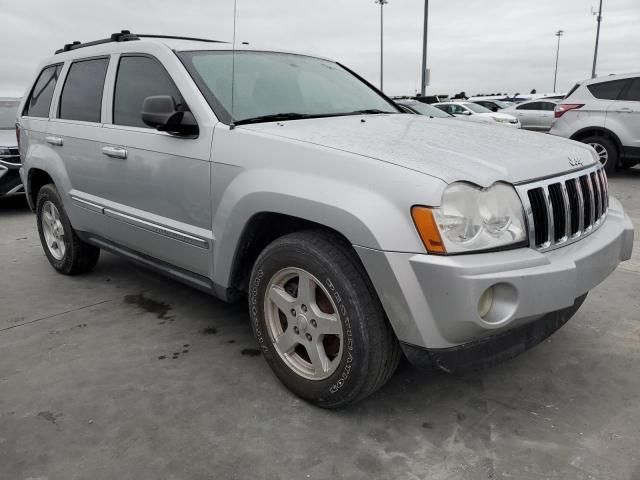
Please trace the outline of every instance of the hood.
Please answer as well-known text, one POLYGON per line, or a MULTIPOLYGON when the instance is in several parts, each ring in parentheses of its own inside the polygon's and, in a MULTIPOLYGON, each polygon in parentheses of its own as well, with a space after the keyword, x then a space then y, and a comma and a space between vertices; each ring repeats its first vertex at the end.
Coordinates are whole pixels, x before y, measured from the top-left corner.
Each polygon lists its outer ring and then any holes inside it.
POLYGON ((439 178, 448 183, 464 179, 485 187, 497 181, 516 183, 559 174, 582 167, 572 167, 568 160, 570 156, 573 164, 591 165, 596 162, 595 152, 586 145, 550 135, 507 128, 497 128, 493 125, 435 119, 419 115, 393 114, 379 115, 334 117, 245 125, 237 127, 253 131, 339 150, 393 164, 439 178))
POLYGON ((14 129, 0 129, 0 147, 17 147, 16 133, 14 129))

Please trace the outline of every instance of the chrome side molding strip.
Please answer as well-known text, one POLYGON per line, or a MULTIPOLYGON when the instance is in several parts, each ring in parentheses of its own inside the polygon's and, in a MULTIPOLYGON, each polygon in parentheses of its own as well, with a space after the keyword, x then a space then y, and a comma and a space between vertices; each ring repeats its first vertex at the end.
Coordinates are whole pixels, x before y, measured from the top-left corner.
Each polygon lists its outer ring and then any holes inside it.
POLYGON ((172 229, 144 220, 107 208, 104 208, 104 215, 124 222, 154 233, 155 233, 199 247, 205 249, 209 249, 209 244, 207 240, 200 238, 172 229))

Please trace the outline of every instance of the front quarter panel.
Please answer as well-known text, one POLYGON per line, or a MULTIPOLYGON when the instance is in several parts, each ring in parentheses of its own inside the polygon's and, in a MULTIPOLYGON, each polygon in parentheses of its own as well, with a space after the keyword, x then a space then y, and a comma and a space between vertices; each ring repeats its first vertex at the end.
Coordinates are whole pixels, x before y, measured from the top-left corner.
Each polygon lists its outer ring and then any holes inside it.
POLYGON ((214 282, 219 285, 228 285, 232 264, 243 229, 254 215, 265 212, 281 213, 314 222, 333 229, 345 236, 351 244, 379 250, 425 253, 424 248, 411 220, 410 209, 415 204, 438 205, 446 184, 442 181, 424 174, 383 162, 333 149, 253 131, 249 128, 238 127, 233 129, 219 123, 214 134, 213 200, 214 204, 213 233, 215 239, 214 282))

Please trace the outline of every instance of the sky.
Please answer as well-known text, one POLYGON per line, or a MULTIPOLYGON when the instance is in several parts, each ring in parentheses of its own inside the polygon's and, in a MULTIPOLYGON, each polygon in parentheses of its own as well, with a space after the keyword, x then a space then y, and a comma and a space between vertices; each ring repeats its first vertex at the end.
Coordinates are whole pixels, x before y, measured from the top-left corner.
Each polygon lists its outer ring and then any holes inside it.
MULTIPOLYGON (((468 94, 500 92, 525 93, 535 88, 539 92, 552 92, 556 52, 556 31, 562 29, 565 33, 561 40, 557 92, 565 92, 578 81, 590 77, 597 23, 590 10, 597 7, 597 0, 430 0, 428 66, 431 70, 431 82, 426 94, 451 94, 464 91, 468 94)), ((1 0, 2 28, 0 35, 0 96, 23 95, 36 72, 37 64, 64 44, 74 40, 87 41, 107 37, 110 33, 125 29, 140 33, 170 34, 232 40, 234 3, 229 0, 1 0)), ((371 0, 336 0, 332 2, 305 0, 237 0, 236 39, 256 46, 290 50, 333 58, 348 66, 377 86, 380 73, 380 7, 371 0)), ((420 86, 423 12, 424 0, 389 0, 384 9, 384 91, 391 95, 413 95, 420 86)), ((640 0, 604 0, 597 73, 603 75, 640 71, 640 0)))

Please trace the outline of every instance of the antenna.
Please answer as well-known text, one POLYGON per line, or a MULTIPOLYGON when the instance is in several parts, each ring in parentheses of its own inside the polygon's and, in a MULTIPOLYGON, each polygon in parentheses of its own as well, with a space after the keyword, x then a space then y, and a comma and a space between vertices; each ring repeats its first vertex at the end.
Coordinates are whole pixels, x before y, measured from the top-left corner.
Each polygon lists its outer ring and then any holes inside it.
POLYGON ((237 0, 234 0, 233 26, 233 32, 232 55, 232 74, 231 97, 231 114, 232 120, 230 125, 230 129, 235 129, 234 116, 234 110, 235 88, 235 58, 236 36, 236 29, 237 7, 237 0))

